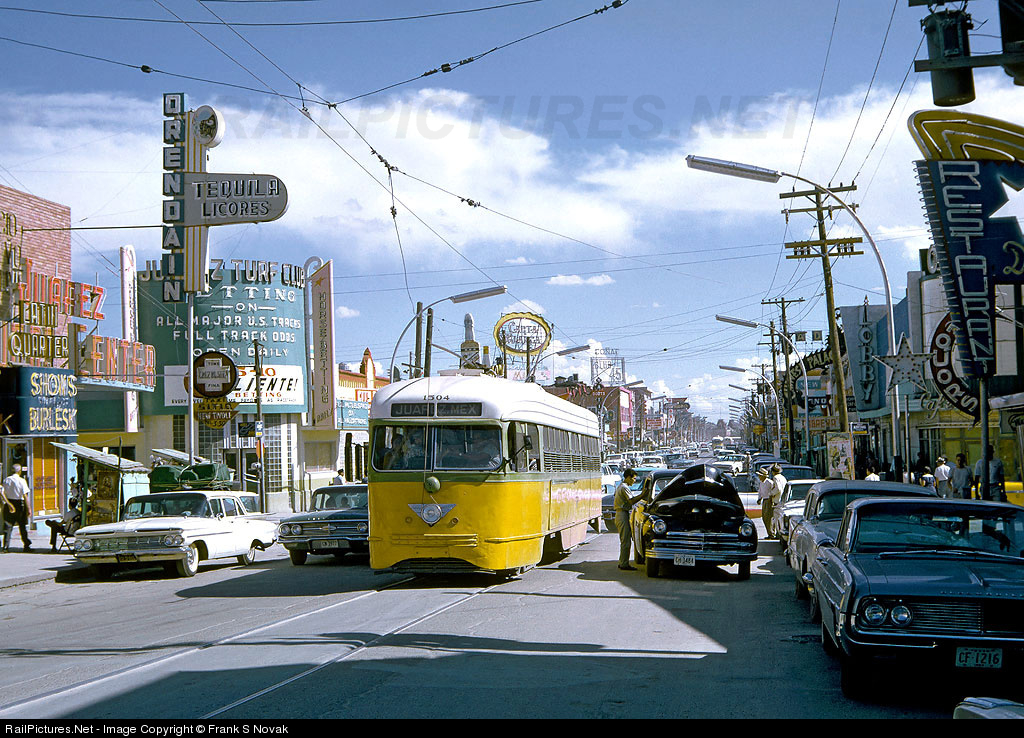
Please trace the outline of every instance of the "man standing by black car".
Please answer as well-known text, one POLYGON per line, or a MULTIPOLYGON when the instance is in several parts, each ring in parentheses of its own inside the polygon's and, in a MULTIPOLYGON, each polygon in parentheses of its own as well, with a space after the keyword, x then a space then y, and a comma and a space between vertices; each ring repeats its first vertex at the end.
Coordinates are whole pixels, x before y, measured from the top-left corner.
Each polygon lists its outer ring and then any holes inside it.
POLYGON ((630 487, 636 480, 636 471, 628 467, 623 473, 623 479, 616 490, 614 497, 615 521, 620 541, 618 568, 622 570, 636 570, 629 563, 632 541, 631 535, 630 512, 632 508, 644 495, 643 490, 636 496, 630 496, 630 487))

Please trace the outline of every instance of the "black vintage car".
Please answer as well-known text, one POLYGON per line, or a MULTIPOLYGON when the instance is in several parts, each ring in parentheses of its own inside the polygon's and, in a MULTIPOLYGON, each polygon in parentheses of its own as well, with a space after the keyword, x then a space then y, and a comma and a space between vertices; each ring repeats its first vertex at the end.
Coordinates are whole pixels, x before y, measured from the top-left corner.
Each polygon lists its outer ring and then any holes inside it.
MULTIPOLYGON (((786 550, 787 561, 794 572, 794 593, 797 599, 806 599, 808 591, 804 577, 808 572, 818 546, 822 540, 835 540, 847 504, 860 498, 882 496, 920 496, 937 497, 934 488, 894 482, 834 479, 828 479, 813 485, 806 495, 803 515, 799 518, 794 518, 786 550)), ((810 613, 813 621, 819 612, 812 606, 810 613)))
POLYGON ((1002 503, 931 498, 868 498, 852 502, 846 510, 835 541, 823 541, 810 565, 812 593, 821 611, 822 645, 841 660, 843 690, 850 696, 866 695, 885 668, 878 660, 897 661, 900 674, 914 661, 935 675, 966 675, 972 688, 986 675, 1003 684, 1018 684, 1024 669, 1024 508, 1002 503))
POLYGON ((757 537, 755 525, 746 515, 740 498, 734 487, 730 476, 711 466, 702 464, 685 469, 659 490, 655 490, 652 501, 639 503, 633 510, 632 522, 637 564, 644 564, 648 576, 657 577, 663 564, 688 567, 739 564, 739 579, 749 579, 751 562, 757 558, 757 537))
POLYGON ((279 541, 287 548, 292 564, 304 565, 309 554, 343 556, 348 552, 363 553, 368 552, 368 497, 367 484, 354 485, 333 485, 320 488, 314 492, 310 511, 284 519, 279 526, 279 541))

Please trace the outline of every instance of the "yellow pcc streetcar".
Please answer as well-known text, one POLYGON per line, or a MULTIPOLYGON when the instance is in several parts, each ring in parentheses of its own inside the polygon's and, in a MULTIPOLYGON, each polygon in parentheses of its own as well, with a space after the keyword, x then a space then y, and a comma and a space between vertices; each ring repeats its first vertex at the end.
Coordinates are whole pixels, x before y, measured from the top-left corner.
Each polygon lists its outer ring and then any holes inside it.
POLYGON ((370 409, 371 456, 369 490, 370 562, 372 569, 419 573, 490 572, 505 576, 517 575, 539 563, 546 553, 565 552, 585 540, 587 524, 597 527, 601 511, 601 476, 597 418, 593 413, 550 394, 534 384, 520 383, 464 370, 399 382, 377 390, 370 409))

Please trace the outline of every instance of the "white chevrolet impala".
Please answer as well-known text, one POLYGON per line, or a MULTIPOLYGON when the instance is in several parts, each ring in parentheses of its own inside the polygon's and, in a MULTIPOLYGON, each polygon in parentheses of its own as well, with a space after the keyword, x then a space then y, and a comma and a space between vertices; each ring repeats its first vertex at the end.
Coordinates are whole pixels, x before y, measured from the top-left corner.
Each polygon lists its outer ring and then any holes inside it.
POLYGON ((248 512, 239 499, 230 492, 183 490, 134 497, 125 504, 121 522, 81 527, 75 534, 74 552, 77 558, 90 566, 97 578, 108 578, 120 567, 162 563, 168 570, 189 578, 195 574, 201 561, 235 557, 242 566, 254 563, 257 549, 264 550, 275 543, 278 529, 274 522, 248 512))

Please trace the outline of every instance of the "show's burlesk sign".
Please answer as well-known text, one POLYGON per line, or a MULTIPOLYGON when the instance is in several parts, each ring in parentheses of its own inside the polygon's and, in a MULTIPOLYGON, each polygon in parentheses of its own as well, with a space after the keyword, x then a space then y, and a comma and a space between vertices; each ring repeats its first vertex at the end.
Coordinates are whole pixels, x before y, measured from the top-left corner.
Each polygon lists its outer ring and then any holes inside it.
POLYGON ((917 112, 910 120, 911 131, 926 160, 917 163, 918 175, 965 375, 971 378, 989 377, 996 373, 995 290, 996 284, 1024 284, 1024 238, 1017 218, 1003 210, 1011 198, 1024 187, 1024 129, 1011 123, 958 111, 945 110, 917 112))
POLYGON ((0 368, 0 435, 77 436, 77 420, 76 397, 78 392, 77 379, 70 370, 62 369, 25 367, 0 368))

